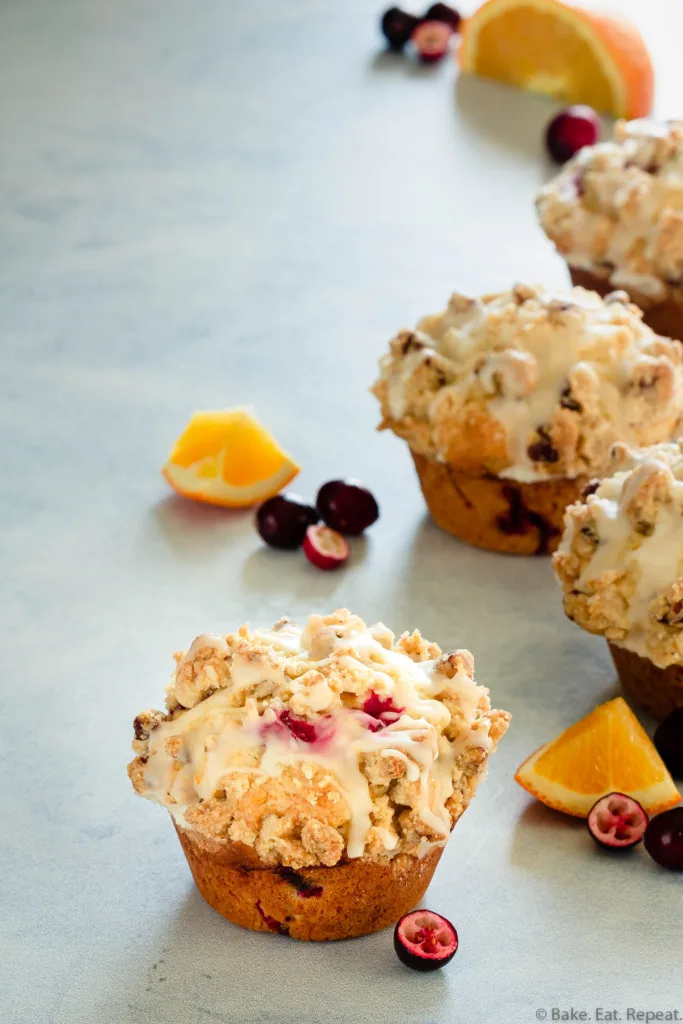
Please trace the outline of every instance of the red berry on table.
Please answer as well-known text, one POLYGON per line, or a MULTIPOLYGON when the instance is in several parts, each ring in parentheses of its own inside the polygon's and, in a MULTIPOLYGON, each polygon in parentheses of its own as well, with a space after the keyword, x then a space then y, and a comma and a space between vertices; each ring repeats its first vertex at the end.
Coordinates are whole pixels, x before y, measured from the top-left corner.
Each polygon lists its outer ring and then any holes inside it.
POLYGON ((458 947, 458 935, 453 925, 444 917, 428 910, 417 910, 406 915, 397 922, 394 933, 394 946, 396 954, 404 965, 414 970, 424 972, 432 971, 444 966, 453 958, 458 947))
POLYGON ((311 563, 322 570, 330 570, 338 568, 349 558, 349 545, 342 535, 326 526, 311 525, 306 531, 303 543, 303 549, 306 556, 311 563))
POLYGON ((376 500, 370 491, 357 480, 330 480, 320 488, 316 500, 316 505, 321 517, 330 528, 346 535, 359 535, 379 518, 379 508, 376 500))
POLYGON ((462 17, 456 9, 444 3, 436 3, 431 5, 425 13, 423 20, 428 21, 440 21, 450 25, 453 31, 457 31, 462 17))
POLYGON ((412 34, 412 41, 416 48, 422 61, 426 63, 433 63, 441 60, 448 53, 453 32, 451 26, 441 21, 424 21, 418 25, 412 34))
POLYGON ((603 797, 596 802, 588 814, 587 825, 591 835, 598 845, 613 850, 629 849, 641 842, 648 826, 648 816, 640 804, 634 799, 624 794, 615 792, 603 797))
POLYGON ((296 494, 287 493, 271 497, 259 507, 256 516, 256 525, 260 536, 268 545, 276 548, 293 550, 301 546, 307 527, 318 522, 320 517, 317 509, 307 503, 296 494))
POLYGON ((586 105, 574 105, 561 112, 550 121, 546 129, 545 140, 548 152, 553 160, 558 163, 564 163, 577 153, 583 147, 597 143, 601 136, 601 124, 598 116, 592 108, 586 105))
POLYGON ((670 870, 683 871, 683 807, 677 807, 656 816, 650 821, 645 834, 644 844, 647 851, 654 860, 661 866, 670 870))
POLYGON ((381 19, 380 28, 390 47, 395 50, 402 50, 410 39, 413 32, 419 23, 419 19, 397 7, 392 7, 385 11, 381 19))
POLYGON ((677 778, 683 778, 683 707, 679 707, 670 713, 658 726, 654 735, 654 744, 666 766, 673 776, 677 778))

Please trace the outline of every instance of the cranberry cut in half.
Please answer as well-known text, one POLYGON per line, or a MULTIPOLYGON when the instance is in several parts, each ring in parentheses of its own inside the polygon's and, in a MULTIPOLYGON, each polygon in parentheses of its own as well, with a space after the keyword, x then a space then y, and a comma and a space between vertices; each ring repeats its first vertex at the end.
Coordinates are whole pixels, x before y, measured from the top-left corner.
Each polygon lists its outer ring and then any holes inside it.
POLYGON ((379 508, 376 500, 370 491, 357 479, 327 481, 317 493, 316 503, 320 516, 329 527, 343 534, 355 536, 361 534, 379 518, 379 508))
POLYGON ((683 707, 679 707, 670 713, 658 726, 654 734, 654 743, 656 748, 667 768, 675 778, 683 778, 683 707))
POLYGON ((311 563, 322 570, 330 570, 335 569, 342 565, 349 558, 349 547, 347 542, 341 534, 326 526, 311 525, 306 531, 303 543, 303 549, 306 556, 311 563))
POLYGON ((461 19, 460 13, 454 8, 444 3, 436 3, 431 5, 425 13, 423 21, 440 21, 447 24, 455 31, 458 29, 461 19))
POLYGON ((573 105, 554 117, 547 126, 545 136, 546 147, 551 158, 558 163, 564 163, 577 153, 582 147, 596 144, 601 136, 601 123, 595 111, 587 105, 573 105))
POLYGON ((645 833, 644 845, 650 856, 662 867, 675 871, 683 871, 683 807, 677 807, 654 817, 650 822, 645 833))
POLYGON ((612 850, 630 849, 642 841, 648 824, 648 817, 642 806, 634 799, 622 793, 614 792, 599 799, 590 810, 587 820, 588 829, 596 843, 604 848, 612 850))
POLYGON ((422 21, 414 31, 411 38, 422 61, 426 63, 434 63, 441 60, 448 52, 453 31, 450 25, 442 21, 422 21))
POLYGON ((428 910, 416 910, 402 917, 396 925, 394 933, 394 946, 396 954, 404 965, 414 970, 424 972, 434 971, 444 966, 453 958, 458 947, 458 937, 456 929, 445 917, 428 910))
POLYGON ((419 23, 419 19, 397 7, 391 7, 384 12, 380 22, 381 31, 391 49, 402 50, 410 39, 413 32, 419 23))
POLYGON ((288 493, 270 498, 259 507, 256 516, 256 522, 258 533, 266 544, 275 548, 293 550, 299 548, 303 542, 306 530, 309 526, 318 522, 320 517, 318 511, 296 494, 288 493))

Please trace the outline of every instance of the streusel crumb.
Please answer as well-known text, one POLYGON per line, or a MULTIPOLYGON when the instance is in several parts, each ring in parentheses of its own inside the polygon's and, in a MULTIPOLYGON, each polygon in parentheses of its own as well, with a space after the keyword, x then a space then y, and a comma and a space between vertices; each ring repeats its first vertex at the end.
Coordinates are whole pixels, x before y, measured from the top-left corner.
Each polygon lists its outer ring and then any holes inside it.
POLYGON ((649 119, 616 124, 614 141, 583 148, 564 166, 559 175, 541 190, 537 199, 537 210, 544 230, 571 266, 591 271, 617 287, 627 288, 657 302, 673 295, 683 298, 683 121, 657 123, 649 119))

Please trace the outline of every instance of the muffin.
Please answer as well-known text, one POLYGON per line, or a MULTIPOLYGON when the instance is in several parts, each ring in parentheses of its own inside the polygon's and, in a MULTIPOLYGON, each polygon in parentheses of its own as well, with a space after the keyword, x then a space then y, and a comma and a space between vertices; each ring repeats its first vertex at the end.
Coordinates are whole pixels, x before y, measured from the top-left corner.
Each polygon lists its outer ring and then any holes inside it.
POLYGON ((669 440, 677 427, 683 399, 680 345, 657 336, 642 322, 641 313, 622 292, 602 298, 579 287, 559 293, 537 286, 517 285, 510 291, 475 299, 454 293, 444 313, 424 318, 414 332, 402 331, 390 342, 390 352, 380 360, 380 376, 372 390, 381 403, 382 420, 379 429, 389 429, 408 442, 429 511, 440 528, 480 548, 516 554, 540 554, 555 550, 560 537, 565 506, 578 499, 587 480, 603 473, 613 443, 649 444, 669 440))
POLYGON ((582 148, 538 195, 536 203, 541 225, 567 263, 573 283, 606 294, 615 289, 624 289, 643 310, 645 322, 660 334, 683 340, 683 121, 659 123, 648 119, 616 124, 615 141, 582 148))
POLYGON ((271 630, 242 627, 234 634, 198 636, 186 653, 175 655, 177 666, 166 695, 166 713, 149 709, 135 718, 134 759, 127 768, 136 792, 168 808, 197 887, 208 903, 231 922, 257 931, 271 931, 306 940, 342 939, 377 931, 395 922, 423 897, 451 831, 485 775, 488 757, 509 725, 508 713, 491 709, 487 689, 474 683, 472 655, 463 649, 445 653, 415 632, 397 637, 381 623, 371 626, 343 609, 328 615, 311 615, 303 629, 283 618, 271 630))
POLYGON ((564 606, 567 616, 584 629, 606 638, 624 690, 654 715, 662 718, 675 708, 683 706, 683 441, 638 449, 615 445, 610 476, 589 486, 585 499, 567 509, 565 530, 559 550, 554 557, 554 567, 564 589, 564 606))

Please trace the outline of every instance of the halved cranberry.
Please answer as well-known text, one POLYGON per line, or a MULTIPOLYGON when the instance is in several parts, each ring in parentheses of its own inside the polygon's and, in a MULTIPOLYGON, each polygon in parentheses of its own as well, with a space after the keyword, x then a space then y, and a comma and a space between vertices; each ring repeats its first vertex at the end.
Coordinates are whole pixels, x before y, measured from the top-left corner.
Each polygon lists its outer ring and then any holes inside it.
POLYGON ((415 46, 422 61, 426 63, 434 63, 442 59, 448 53, 453 32, 451 26, 442 21, 422 21, 412 33, 412 41, 415 46))
POLYGON ((631 848, 641 842, 648 824, 648 816, 640 804, 632 798, 622 793, 614 792, 597 801, 588 813, 587 824, 590 833, 595 841, 602 847, 614 850, 631 848))
POLYGON ((396 925, 394 935, 394 948, 401 962, 411 969, 424 972, 435 970, 444 966, 453 958, 458 947, 458 937, 456 929, 446 918, 428 910, 418 910, 405 915, 396 925))
POLYGON ((304 553, 310 562, 320 569, 327 570, 335 569, 342 565, 349 558, 349 546, 345 539, 336 531, 325 526, 311 525, 306 531, 303 544, 304 553))

